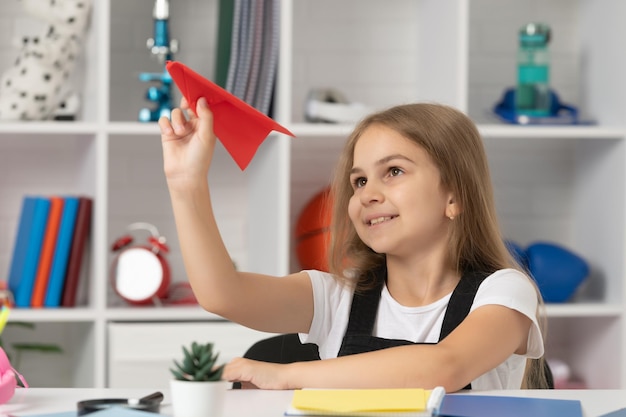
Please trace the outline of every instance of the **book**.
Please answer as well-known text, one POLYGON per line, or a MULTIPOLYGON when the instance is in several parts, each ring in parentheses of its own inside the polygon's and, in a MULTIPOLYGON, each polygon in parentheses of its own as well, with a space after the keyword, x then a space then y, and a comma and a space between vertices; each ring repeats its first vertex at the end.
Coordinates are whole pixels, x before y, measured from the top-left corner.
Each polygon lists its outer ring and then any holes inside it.
POLYGON ((264 22, 265 4, 264 0, 259 0, 251 4, 251 31, 252 37, 249 69, 247 79, 248 79, 242 99, 255 108, 255 97, 261 69, 261 64, 263 48, 264 22))
POLYGON ((43 197, 36 197, 28 237, 28 241, 24 257, 23 265, 20 276, 18 277, 19 283, 14 293, 14 301, 16 307, 30 307, 31 298, 40 257, 42 245, 47 223, 50 207, 50 199, 43 197))
POLYGON ((44 307, 59 307, 61 296, 65 279, 66 270, 68 265, 68 259, 72 242, 79 202, 78 197, 65 197, 63 211, 60 223, 58 236, 48 284, 43 303, 44 307))
POLYGON ((582 408, 580 400, 568 400, 522 397, 454 394, 444 396, 438 415, 444 417, 541 417, 565 416, 570 417, 582 417, 582 408))
POLYGON ((42 307, 46 291, 51 270, 52 262, 55 250, 61 217, 63 210, 64 200, 60 197, 50 197, 50 209, 47 223, 42 245, 40 257, 31 298, 31 307, 42 307))
POLYGON ((626 408, 622 408, 615 411, 608 413, 604 414, 598 417, 626 417, 626 408))
POLYGON ((218 23, 217 42, 216 55, 215 78, 215 83, 221 87, 226 89, 226 85, 228 74, 231 52, 231 46, 233 19, 235 2, 232 0, 219 0, 218 13, 218 23))
POLYGON ((363 417, 382 416, 397 417, 401 416, 408 417, 429 417, 435 415, 445 394, 443 387, 438 387, 432 390, 414 388, 400 389, 304 389, 294 391, 292 402, 285 415, 290 416, 356 416, 363 417))
POLYGON ((580 400, 570 400, 505 396, 494 396, 475 394, 446 394, 442 387, 438 387, 431 391, 418 389, 372 389, 350 390, 325 390, 307 389, 294 391, 291 407, 284 414, 288 416, 351 416, 368 417, 379 416, 400 417, 434 416, 445 417, 546 417, 562 416, 573 417, 583 417, 580 400))
POLYGON ((255 97, 254 107, 266 115, 271 116, 271 102, 274 89, 274 83, 278 61, 279 49, 280 27, 280 5, 279 0, 264 0, 269 4, 266 4, 266 10, 264 14, 264 23, 261 70, 259 76, 259 80, 255 97))
POLYGON ((29 237, 33 222, 32 221, 34 214, 36 202, 36 197, 30 196, 25 196, 22 200, 20 212, 20 216, 14 241, 13 253, 9 270, 8 287, 12 294, 16 294, 19 286, 26 257, 26 253, 28 248, 29 237))
POLYGON ((240 19, 242 7, 242 2, 245 0, 233 0, 233 15, 231 25, 231 35, 230 39, 231 41, 229 61, 226 77, 226 84, 224 88, 227 91, 233 93, 235 84, 239 55, 239 42, 240 44, 239 35, 240 19))
POLYGON ((87 258, 88 247, 87 243, 91 227, 93 199, 86 197, 79 197, 78 209, 69 257, 61 299, 61 307, 74 307, 76 303, 81 271, 87 258))

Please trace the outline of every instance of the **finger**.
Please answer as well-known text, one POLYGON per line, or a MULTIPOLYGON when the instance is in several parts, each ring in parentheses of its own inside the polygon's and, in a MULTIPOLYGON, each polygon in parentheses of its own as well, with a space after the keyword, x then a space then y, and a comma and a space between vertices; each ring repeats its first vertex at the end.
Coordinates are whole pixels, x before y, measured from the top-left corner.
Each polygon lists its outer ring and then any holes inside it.
POLYGON ((165 116, 159 117, 158 124, 162 135, 171 135, 175 132, 174 131, 171 125, 170 120, 165 116))
POLYGON ((197 118, 195 111, 195 110, 190 107, 189 102, 184 96, 181 99, 180 103, 180 107, 189 120, 193 120, 193 119, 197 118))
POLYGON ((198 101, 196 107, 196 113, 200 121, 199 129, 202 136, 207 137, 214 136, 213 130, 214 124, 213 114, 209 108, 206 99, 202 96, 198 101))
POLYGON ((171 113, 171 125, 174 130, 180 135, 181 130, 184 130, 187 120, 182 110, 178 108, 174 108, 171 113))
POLYGON ((246 380, 246 378, 243 378, 242 371, 242 364, 245 364, 245 359, 237 357, 234 358, 228 363, 224 366, 222 373, 222 379, 232 382, 242 382, 246 380))
POLYGON ((194 120, 198 118, 196 111, 195 111, 190 107, 186 109, 186 113, 188 117, 189 120, 194 120))
POLYGON ((206 98, 202 97, 200 97, 197 102, 196 104, 196 108, 195 110, 197 115, 201 116, 206 117, 212 116, 211 112, 208 106, 208 104, 206 98))

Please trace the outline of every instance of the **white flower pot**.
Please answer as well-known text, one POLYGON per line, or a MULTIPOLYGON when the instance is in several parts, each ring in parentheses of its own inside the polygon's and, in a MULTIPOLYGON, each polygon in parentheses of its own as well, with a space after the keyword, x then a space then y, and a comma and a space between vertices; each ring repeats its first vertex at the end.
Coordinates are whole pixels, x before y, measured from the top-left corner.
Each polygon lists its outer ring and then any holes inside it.
POLYGON ((204 382, 190 381, 170 380, 170 391, 173 414, 174 417, 218 417, 222 415, 223 404, 226 391, 230 388, 231 383, 227 381, 210 381, 204 382))

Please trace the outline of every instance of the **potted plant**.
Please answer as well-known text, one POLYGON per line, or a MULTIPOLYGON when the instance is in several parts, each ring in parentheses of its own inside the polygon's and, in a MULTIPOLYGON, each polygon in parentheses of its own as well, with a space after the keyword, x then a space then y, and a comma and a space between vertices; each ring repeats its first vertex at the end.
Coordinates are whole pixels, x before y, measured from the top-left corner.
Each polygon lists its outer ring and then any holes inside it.
POLYGON ((194 341, 191 345, 182 347, 183 353, 182 361, 174 360, 174 367, 169 369, 174 377, 170 382, 171 396, 174 417, 202 417, 220 415, 224 394, 230 383, 221 379, 224 364, 218 365, 219 352, 214 351, 213 343, 200 344, 194 341))

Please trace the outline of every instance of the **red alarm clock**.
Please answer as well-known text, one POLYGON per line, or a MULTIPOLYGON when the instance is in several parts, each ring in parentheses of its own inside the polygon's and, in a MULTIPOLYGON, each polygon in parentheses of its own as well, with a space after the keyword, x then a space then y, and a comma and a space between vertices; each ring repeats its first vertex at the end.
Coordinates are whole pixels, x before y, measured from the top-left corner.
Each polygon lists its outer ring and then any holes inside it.
POLYGON ((169 250, 164 237, 160 235, 156 227, 148 223, 139 222, 131 224, 126 228, 130 231, 145 230, 151 232, 146 244, 133 244, 133 237, 129 234, 117 239, 112 246, 112 251, 117 253, 114 259, 110 270, 112 287, 118 295, 128 303, 139 305, 153 303, 157 303, 167 295, 171 279, 169 265, 165 257, 169 250))

